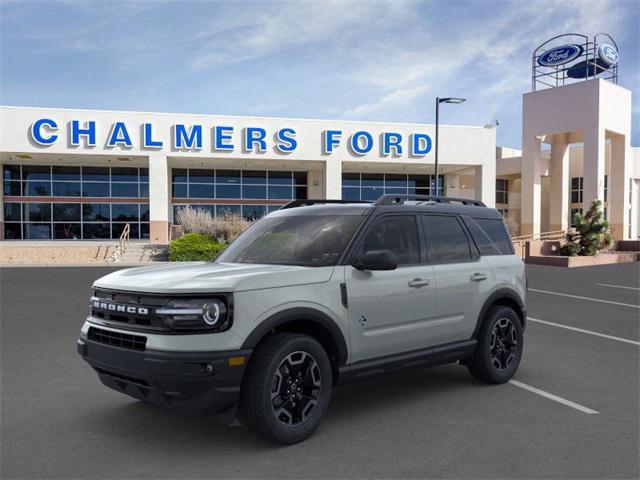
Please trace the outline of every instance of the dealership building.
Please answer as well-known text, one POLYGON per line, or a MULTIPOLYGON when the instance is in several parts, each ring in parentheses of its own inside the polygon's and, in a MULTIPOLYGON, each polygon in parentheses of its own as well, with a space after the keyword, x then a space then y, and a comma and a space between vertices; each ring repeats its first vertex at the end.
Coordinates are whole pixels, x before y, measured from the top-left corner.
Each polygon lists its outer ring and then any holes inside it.
POLYGON ((439 126, 437 136, 435 125, 248 117, 13 107, 0 107, 0 164, 3 174, 0 195, 0 240, 116 240, 128 223, 131 238, 154 243, 168 243, 179 208, 189 205, 208 210, 215 216, 229 211, 254 220, 295 199, 375 200, 383 194, 445 195, 479 200, 502 211, 513 234, 532 235, 569 229, 573 213, 586 210, 594 199, 601 199, 615 239, 637 239, 640 235, 640 150, 631 146, 631 91, 617 85, 617 53, 612 39, 580 37, 566 45, 553 38, 533 52, 532 91, 523 95, 523 150, 496 147, 495 126, 439 126), (435 176, 436 137, 439 164, 437 180, 435 176))

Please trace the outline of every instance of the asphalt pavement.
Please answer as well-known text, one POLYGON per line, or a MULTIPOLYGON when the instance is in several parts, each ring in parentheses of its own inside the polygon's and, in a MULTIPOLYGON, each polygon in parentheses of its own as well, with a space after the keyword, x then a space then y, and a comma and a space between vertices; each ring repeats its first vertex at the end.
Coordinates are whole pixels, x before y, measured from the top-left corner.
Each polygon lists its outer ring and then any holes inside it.
POLYGON ((76 353, 75 341, 86 314, 91 282, 113 268, 0 268, 1 406, 1 478, 505 478, 639 478, 640 384, 640 271, 637 263, 573 269, 529 265, 528 321, 523 359, 514 383, 497 386, 480 385, 461 366, 451 365, 381 377, 336 388, 327 417, 316 434, 304 443, 288 447, 273 446, 242 428, 227 427, 213 418, 180 414, 139 402, 102 386, 93 372, 76 353))

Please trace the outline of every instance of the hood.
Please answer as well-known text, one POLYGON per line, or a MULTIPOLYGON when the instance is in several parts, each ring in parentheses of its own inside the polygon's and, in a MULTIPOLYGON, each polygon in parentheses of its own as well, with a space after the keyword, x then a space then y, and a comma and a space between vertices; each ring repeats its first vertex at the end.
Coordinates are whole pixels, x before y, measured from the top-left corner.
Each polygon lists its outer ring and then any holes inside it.
POLYGON ((243 264, 237 263, 181 262, 180 263, 164 264, 120 270, 102 277, 94 283, 94 287, 117 290, 153 293, 211 293, 241 291, 327 282, 330 278, 334 267, 320 267, 316 268, 296 266, 243 264))

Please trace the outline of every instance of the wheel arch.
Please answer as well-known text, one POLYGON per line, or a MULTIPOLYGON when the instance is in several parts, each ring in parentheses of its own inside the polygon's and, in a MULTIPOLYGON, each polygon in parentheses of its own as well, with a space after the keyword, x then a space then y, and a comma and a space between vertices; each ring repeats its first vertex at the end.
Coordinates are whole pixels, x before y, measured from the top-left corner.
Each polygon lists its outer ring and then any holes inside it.
POLYGON ((334 320, 324 313, 311 308, 301 307, 295 307, 275 313, 263 321, 251 332, 242 345, 242 349, 255 349, 258 345, 272 334, 279 332, 292 332, 308 335, 316 339, 326 350, 331 362, 334 373, 334 379, 337 379, 338 368, 346 364, 348 356, 347 344, 342 332, 334 320))
POLYGON ((495 291, 486 299, 479 313, 476 326, 474 330, 472 338, 476 338, 487 312, 492 306, 499 305, 507 306, 513 309, 520 319, 522 328, 524 331, 526 322, 526 310, 525 306, 517 292, 508 288, 503 288, 495 291))

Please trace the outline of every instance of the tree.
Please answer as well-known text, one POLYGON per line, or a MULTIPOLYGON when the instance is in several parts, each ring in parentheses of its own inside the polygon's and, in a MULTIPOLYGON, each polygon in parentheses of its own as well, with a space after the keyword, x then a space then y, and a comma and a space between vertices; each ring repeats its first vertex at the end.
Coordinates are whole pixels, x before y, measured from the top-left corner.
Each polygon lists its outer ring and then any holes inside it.
POLYGON ((575 226, 575 232, 571 232, 566 235, 566 242, 562 247, 560 251, 562 255, 574 256, 578 255, 583 256, 594 256, 600 251, 606 249, 612 245, 613 238, 609 231, 609 224, 605 219, 603 214, 601 201, 595 199, 586 214, 576 213, 573 219, 575 226))

